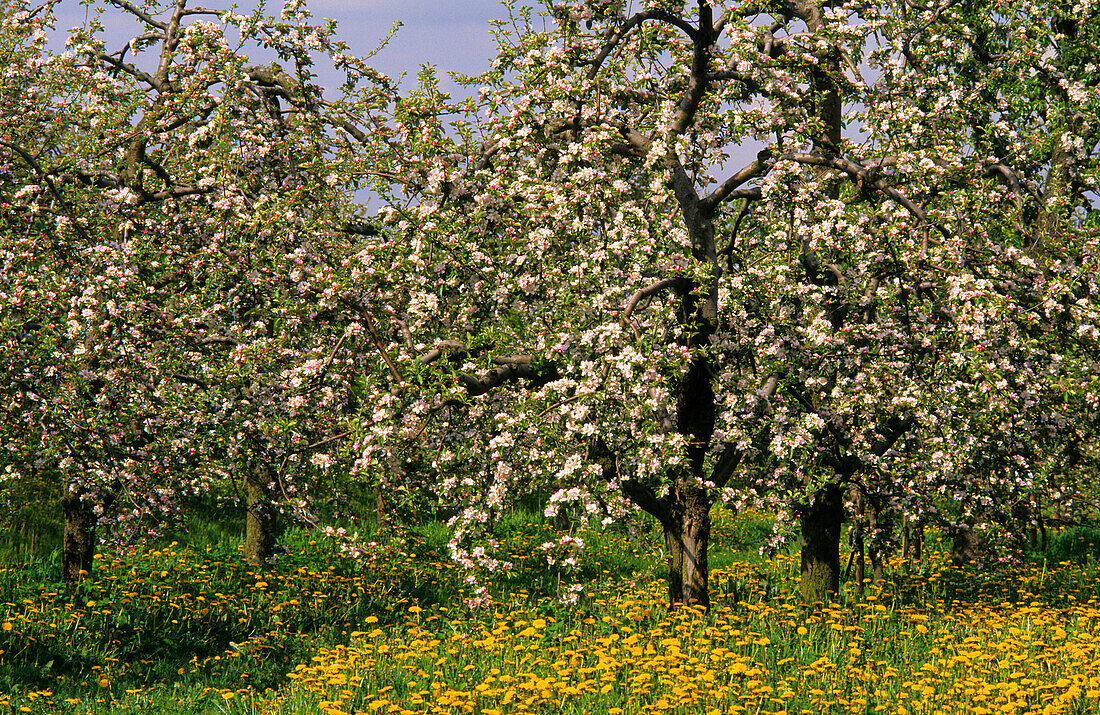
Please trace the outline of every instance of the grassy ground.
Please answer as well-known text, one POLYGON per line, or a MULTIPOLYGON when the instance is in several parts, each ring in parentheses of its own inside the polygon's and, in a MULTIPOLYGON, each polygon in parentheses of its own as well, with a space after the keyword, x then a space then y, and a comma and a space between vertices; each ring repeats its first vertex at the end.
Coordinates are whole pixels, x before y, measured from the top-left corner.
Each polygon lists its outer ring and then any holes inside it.
POLYGON ((350 559, 330 542, 290 532, 283 561, 271 572, 257 573, 244 566, 236 543, 224 534, 98 559, 94 577, 69 589, 56 582, 57 565, 48 556, 0 565, 0 712, 330 713, 502 713, 923 712, 1095 712, 1100 706, 1100 577, 1090 531, 1066 535, 1052 546, 1065 560, 1000 566, 982 571, 951 569, 934 547, 923 564, 892 563, 887 580, 830 607, 806 608, 797 603, 797 560, 790 556, 762 560, 754 549, 769 526, 766 517, 716 513, 712 612, 666 611, 657 534, 583 534, 588 545, 578 566, 588 592, 577 606, 563 607, 552 597, 559 584, 542 559, 527 556, 556 534, 549 525, 519 515, 501 521, 497 529, 516 563, 510 574, 490 583, 491 604, 469 611, 464 576, 445 559, 445 535, 437 528, 424 528, 350 559))

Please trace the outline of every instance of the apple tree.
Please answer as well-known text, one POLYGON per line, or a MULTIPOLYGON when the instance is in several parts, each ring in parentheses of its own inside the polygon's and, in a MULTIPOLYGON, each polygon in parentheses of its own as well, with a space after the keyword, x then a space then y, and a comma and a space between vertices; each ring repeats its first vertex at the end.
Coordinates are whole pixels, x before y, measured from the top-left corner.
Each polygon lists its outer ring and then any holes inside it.
POLYGON ((509 500, 534 492, 547 495, 546 511, 611 521, 641 509, 661 523, 669 558, 669 602, 707 606, 710 509, 717 500, 770 505, 801 527, 803 596, 813 602, 840 588, 839 538, 854 495, 873 501, 878 512, 972 523, 990 516, 980 505, 1035 491, 1040 471, 1054 479, 1052 448, 1096 413, 1095 217, 1087 193, 1095 188, 1097 87, 1081 60, 1096 30, 1065 7, 1006 1, 965 3, 649 2, 592 1, 547 3, 539 13, 508 3, 509 18, 495 26, 501 50, 487 73, 468 80, 477 97, 460 104, 441 94, 427 71, 420 91, 399 106, 394 129, 406 151, 395 157, 381 237, 355 256, 352 303, 372 319, 375 354, 363 400, 372 410, 358 431, 356 470, 384 469, 397 484, 409 471, 437 473, 441 497, 454 508, 454 555, 469 566, 507 568, 493 556, 492 521, 509 500))
POLYGON ((183 497, 203 493, 214 483, 228 483, 248 501, 247 559, 260 566, 272 557, 277 513, 310 514, 310 484, 338 465, 358 363, 359 324, 342 320, 336 276, 350 246, 370 232, 350 200, 386 164, 374 151, 379 112, 390 101, 389 83, 335 40, 333 23, 314 23, 299 3, 286 2, 278 15, 192 8, 183 0, 160 6, 113 0, 96 6, 86 25, 73 30, 59 53, 48 49, 58 4, 6 3, 2 14, 4 63, 0 148, 1 271, 0 344, 4 367, 5 436, 11 445, 4 480, 34 473, 55 474, 64 481, 64 575, 70 579, 91 568, 97 525, 109 525, 117 538, 130 540, 176 515, 183 497), (334 94, 317 87, 312 65, 323 59, 345 72, 347 80, 334 94), (106 47, 102 22, 108 17, 132 22, 133 38, 119 48, 106 47))

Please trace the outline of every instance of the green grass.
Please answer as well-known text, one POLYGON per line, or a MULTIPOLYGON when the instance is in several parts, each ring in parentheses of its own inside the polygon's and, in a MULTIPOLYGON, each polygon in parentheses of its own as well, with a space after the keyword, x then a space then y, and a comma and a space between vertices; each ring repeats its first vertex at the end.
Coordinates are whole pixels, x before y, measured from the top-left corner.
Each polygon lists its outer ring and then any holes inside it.
MULTIPOLYGON (((223 712, 226 692, 252 696, 250 702, 260 703, 288 684, 287 674, 321 648, 347 643, 350 634, 368 620, 384 625, 401 622, 409 606, 437 609, 460 603, 469 595, 461 573, 448 559, 448 531, 439 523, 424 524, 367 549, 363 558, 347 558, 333 542, 297 529, 289 529, 282 540, 288 551, 273 570, 260 573, 244 564, 236 525, 209 522, 209 515, 198 510, 169 537, 186 535, 187 540, 98 555, 93 576, 75 585, 59 583, 58 554, 0 562, 0 620, 11 628, 0 632, 0 693, 14 693, 19 706, 34 712, 223 712)), ((558 581, 549 577, 536 545, 554 534, 542 518, 518 511, 501 520, 497 529, 504 553, 516 563, 513 571, 490 583, 494 598, 545 598, 554 594, 558 581)), ((651 566, 655 555, 642 551, 622 533, 594 537, 579 573, 611 581, 651 566)), ((13 542, 20 535, 8 531, 8 554, 20 553, 13 542)), ((7 704, 0 695, 0 713, 7 704)))
MULTIPOLYGON (((796 604, 798 559, 787 553, 765 558, 758 549, 773 527, 771 518, 754 512, 736 514, 717 508, 710 552, 715 613, 698 623, 668 613, 663 601, 663 538, 653 524, 641 520, 633 529, 578 530, 587 543, 576 569, 563 575, 548 568, 538 547, 560 533, 537 513, 510 512, 493 526, 513 569, 486 581, 493 604, 473 612, 464 607, 470 588, 447 554, 448 533, 440 523, 423 523, 384 539, 364 524, 364 557, 350 559, 332 542, 292 528, 283 537, 288 550, 274 569, 260 573, 244 565, 235 525, 210 522, 212 513, 194 512, 187 539, 99 556, 93 576, 77 585, 60 584, 56 550, 21 551, 10 527, 0 546, 0 626, 0 712, 151 713, 371 712, 371 703, 417 699, 428 682, 456 691, 454 713, 470 705, 491 715, 495 704, 473 688, 500 674, 550 676, 577 667, 572 643, 585 643, 592 653, 636 632, 658 653, 671 631, 701 663, 713 658, 717 644, 748 669, 762 668, 760 682, 776 689, 808 684, 813 662, 827 656, 834 667, 853 668, 882 660, 892 669, 933 667, 947 673, 944 638, 971 633, 1000 648, 984 624, 1023 609, 1044 626, 1045 649, 1059 653, 1048 611, 1086 635, 1098 627, 1100 616, 1079 609, 1095 594, 1100 575, 1088 533, 1062 534, 1051 541, 1071 558, 977 571, 945 568, 941 553, 918 564, 893 564, 885 581, 858 598, 847 588, 833 608, 809 613, 796 604), (530 623, 538 623, 544 649, 571 660, 537 664, 531 651, 506 651, 503 644, 523 644, 530 623), (558 602, 559 577, 586 583, 587 596, 575 606, 558 602), (324 664, 346 682, 343 688, 309 679, 324 664), (349 654, 371 650, 375 665, 363 670, 349 654), (386 642, 409 660, 395 661, 376 650, 386 642), (486 647, 487 635, 504 625, 500 643, 486 647)), ((637 668, 659 666, 619 649, 616 694, 654 706, 677 693, 655 687, 641 694, 627 687, 637 668)), ((585 700, 560 679, 549 690, 576 712, 612 713, 615 700, 585 700)), ((805 690, 788 701, 815 711, 825 701, 808 691, 840 689, 845 700, 859 699, 857 681, 805 690)), ((886 701, 900 703, 901 682, 890 681, 886 701)), ((766 698, 753 706, 763 712, 780 708, 766 698)), ((504 697, 500 682, 485 686, 504 697)))

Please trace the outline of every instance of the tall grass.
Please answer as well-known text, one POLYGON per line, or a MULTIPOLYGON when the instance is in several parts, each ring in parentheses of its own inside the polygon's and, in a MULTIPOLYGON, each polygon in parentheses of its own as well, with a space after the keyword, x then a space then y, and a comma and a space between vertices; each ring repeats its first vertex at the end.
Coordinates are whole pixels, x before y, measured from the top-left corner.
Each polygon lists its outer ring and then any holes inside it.
POLYGON ((470 611, 465 575, 447 560, 447 532, 440 524, 427 523, 385 540, 378 532, 363 537, 364 555, 353 559, 332 542, 292 528, 285 535, 286 552, 275 568, 261 573, 244 565, 237 535, 215 524, 189 530, 185 540, 101 555, 91 578, 76 585, 62 585, 48 553, 0 562, 0 712, 299 713, 481 713, 804 712, 1091 712, 1100 707, 1100 572, 1085 533, 1051 540, 1075 559, 957 570, 933 547, 924 563, 891 563, 886 581, 869 586, 861 598, 847 589, 835 605, 806 608, 797 602, 798 559, 788 554, 764 559, 758 548, 772 527, 767 515, 715 510, 711 613, 666 609, 662 541, 659 531, 641 521, 633 530, 577 530, 588 545, 571 577, 588 585, 580 603, 567 606, 558 601, 559 579, 540 555, 538 545, 561 534, 537 513, 513 512, 495 525, 512 570, 489 581, 490 604, 470 611))

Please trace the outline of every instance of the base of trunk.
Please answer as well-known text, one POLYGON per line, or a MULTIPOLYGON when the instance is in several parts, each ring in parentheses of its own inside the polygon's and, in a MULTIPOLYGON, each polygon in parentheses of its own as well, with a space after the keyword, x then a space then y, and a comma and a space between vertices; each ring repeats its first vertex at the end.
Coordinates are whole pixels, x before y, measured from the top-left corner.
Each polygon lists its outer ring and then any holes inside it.
POLYGON ((827 485, 812 496, 810 504, 801 520, 801 596, 805 603, 824 602, 839 591, 841 566, 840 561, 840 536, 844 515, 843 492, 836 485, 827 485))
POLYGON ((62 579, 69 582, 77 580, 91 573, 93 567, 95 547, 95 535, 98 518, 93 510, 93 505, 90 500, 80 498, 84 493, 79 490, 68 489, 61 502, 64 519, 64 528, 62 558, 62 579))
POLYGON ((710 608, 708 550, 711 522, 709 500, 703 490, 696 487, 681 487, 680 499, 673 502, 678 508, 672 511, 663 526, 668 558, 669 606, 696 606, 705 609, 710 608))
POLYGON ((248 563, 259 568, 267 568, 271 563, 271 558, 275 553, 277 542, 277 516, 269 486, 271 482, 271 470, 266 468, 252 469, 246 480, 246 496, 247 502, 245 548, 245 558, 248 563))

